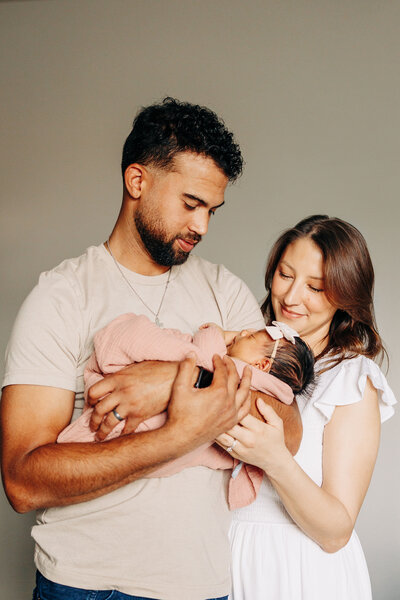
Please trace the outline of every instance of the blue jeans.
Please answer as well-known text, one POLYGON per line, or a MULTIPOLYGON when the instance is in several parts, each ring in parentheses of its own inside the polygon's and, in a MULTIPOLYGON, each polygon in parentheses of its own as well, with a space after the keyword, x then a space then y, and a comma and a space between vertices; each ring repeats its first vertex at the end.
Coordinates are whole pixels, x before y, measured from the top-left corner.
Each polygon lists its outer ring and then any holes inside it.
MULTIPOLYGON (((52 582, 37 572, 36 581, 36 587, 33 593, 33 600, 158 600, 154 599, 128 595, 115 590, 87 590, 63 585, 52 582)), ((228 595, 220 598, 208 599, 211 600, 228 600, 228 595)))

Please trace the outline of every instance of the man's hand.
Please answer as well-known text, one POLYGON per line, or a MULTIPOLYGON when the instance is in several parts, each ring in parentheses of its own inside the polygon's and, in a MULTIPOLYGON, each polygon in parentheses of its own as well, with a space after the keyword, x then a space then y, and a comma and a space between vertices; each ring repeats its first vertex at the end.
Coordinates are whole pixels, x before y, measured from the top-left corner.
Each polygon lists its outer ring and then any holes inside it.
POLYGON ((251 369, 245 368, 241 382, 234 364, 229 357, 221 358, 216 354, 213 358, 215 370, 212 384, 208 388, 198 389, 193 388, 193 380, 196 369, 195 357, 191 357, 180 363, 178 374, 173 385, 171 398, 168 408, 168 418, 165 428, 179 427, 180 434, 192 440, 196 445, 214 440, 218 435, 232 427, 248 414, 250 407, 250 397, 249 393, 251 377, 251 369))
MULTIPOLYGON (((142 421, 166 410, 171 393, 174 380, 177 373, 179 362, 146 361, 131 365, 113 374, 106 377, 91 387, 88 392, 88 403, 94 408, 90 424, 92 431, 97 431, 97 438, 102 441, 119 422, 111 411, 115 408, 126 421, 123 434, 132 433, 142 421)), ((197 378, 197 368, 193 378, 193 383, 197 378)))

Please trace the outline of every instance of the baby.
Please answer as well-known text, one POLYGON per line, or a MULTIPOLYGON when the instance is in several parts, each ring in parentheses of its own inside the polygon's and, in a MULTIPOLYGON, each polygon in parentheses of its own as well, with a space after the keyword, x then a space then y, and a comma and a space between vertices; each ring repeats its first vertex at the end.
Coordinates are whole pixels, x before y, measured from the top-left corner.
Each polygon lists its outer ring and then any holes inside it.
MULTIPOLYGON (((182 360, 191 352, 196 354, 198 364, 209 371, 213 370, 212 358, 214 354, 229 355, 235 364, 240 376, 248 363, 251 367, 252 375, 251 387, 273 396, 290 405, 293 399, 293 392, 301 393, 313 379, 313 354, 293 330, 282 324, 275 324, 259 331, 225 332, 215 324, 205 324, 193 336, 169 329, 161 329, 143 315, 129 313, 118 317, 95 335, 93 353, 89 359, 84 375, 85 385, 85 399, 88 388, 106 375, 115 372, 132 363, 147 360, 182 360)), ((169 463, 153 472, 149 477, 171 476, 186 467, 200 465, 216 468, 230 469, 234 466, 233 458, 216 446, 204 445, 192 452, 169 463)), ((246 465, 234 482, 230 482, 229 499, 231 508, 242 506, 254 500, 263 475, 256 467, 246 465)), ((83 414, 59 434, 58 442, 80 442, 95 441, 95 434, 89 428, 90 417, 93 410, 86 405, 83 414)), ((161 427, 166 421, 165 411, 141 423, 135 432, 161 427)), ((120 421, 106 439, 111 439, 121 434, 124 427, 124 421, 120 421)))
MULTIPOLYGON (((223 337, 226 345, 226 354, 232 358, 243 361, 265 373, 269 373, 288 385, 291 389, 292 399, 294 394, 301 394, 309 388, 314 379, 314 358, 310 349, 294 330, 285 324, 274 321, 271 326, 267 326, 261 330, 225 331, 214 323, 207 323, 199 328, 202 330, 211 327, 217 328, 223 337)), ((289 403, 286 397, 280 397, 281 402, 289 403)))

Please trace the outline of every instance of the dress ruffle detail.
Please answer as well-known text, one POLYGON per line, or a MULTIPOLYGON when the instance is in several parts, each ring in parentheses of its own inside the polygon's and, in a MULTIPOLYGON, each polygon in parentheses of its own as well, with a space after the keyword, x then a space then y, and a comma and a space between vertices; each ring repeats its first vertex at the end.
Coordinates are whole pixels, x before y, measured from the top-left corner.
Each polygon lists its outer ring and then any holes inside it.
MULTIPOLYGON (((317 388, 313 400, 314 406, 320 410, 328 422, 332 416, 335 407, 353 404, 362 400, 368 377, 378 394, 381 423, 393 416, 394 410, 393 406, 397 401, 385 377, 377 364, 370 359, 363 356, 358 357, 346 360, 324 373, 323 381, 317 388)), ((325 360, 319 364, 323 367, 325 360)))

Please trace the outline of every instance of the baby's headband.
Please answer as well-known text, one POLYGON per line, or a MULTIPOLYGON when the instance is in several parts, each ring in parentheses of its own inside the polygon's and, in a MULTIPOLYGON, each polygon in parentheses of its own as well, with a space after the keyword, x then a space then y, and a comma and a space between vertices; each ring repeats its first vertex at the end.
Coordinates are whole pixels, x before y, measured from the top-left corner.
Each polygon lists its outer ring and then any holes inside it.
POLYGON ((280 339, 284 338, 294 344, 295 344, 295 337, 300 337, 298 333, 292 328, 283 322, 273 321, 271 326, 266 326, 265 328, 267 332, 274 341, 275 339, 275 343, 273 351, 271 355, 271 361, 275 358, 276 354, 279 344, 280 339))

